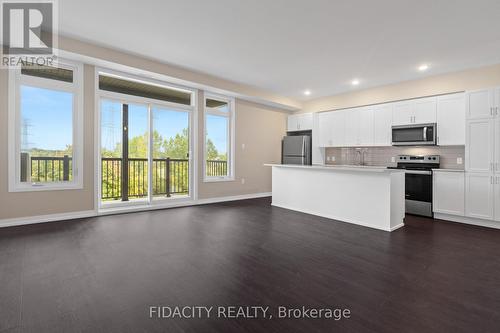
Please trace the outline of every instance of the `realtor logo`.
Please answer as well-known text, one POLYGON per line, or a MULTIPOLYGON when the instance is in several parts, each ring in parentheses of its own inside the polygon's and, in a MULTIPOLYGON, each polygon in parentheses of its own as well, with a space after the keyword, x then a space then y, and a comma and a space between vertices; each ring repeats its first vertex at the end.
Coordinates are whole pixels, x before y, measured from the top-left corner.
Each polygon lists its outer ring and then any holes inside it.
POLYGON ((20 63, 18 62, 42 65, 46 64, 47 57, 52 57, 55 45, 55 24, 56 20, 54 0, 47 0, 24 2, 12 0, 4 0, 2 3, 2 66, 17 65, 20 63))

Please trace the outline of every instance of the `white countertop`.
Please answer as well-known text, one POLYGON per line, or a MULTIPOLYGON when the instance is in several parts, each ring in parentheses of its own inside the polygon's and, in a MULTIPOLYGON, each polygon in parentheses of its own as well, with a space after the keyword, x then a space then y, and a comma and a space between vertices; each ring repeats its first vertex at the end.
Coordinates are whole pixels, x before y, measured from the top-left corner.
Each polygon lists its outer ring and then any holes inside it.
POLYGON ((437 169, 432 169, 434 173, 435 172, 462 172, 462 173, 466 171, 462 169, 447 169, 439 168, 437 169))
POLYGON ((303 165, 281 164, 263 164, 266 166, 276 167, 291 168, 315 170, 342 171, 370 172, 404 172, 404 170, 400 169, 388 169, 382 166, 369 166, 347 165, 303 165))

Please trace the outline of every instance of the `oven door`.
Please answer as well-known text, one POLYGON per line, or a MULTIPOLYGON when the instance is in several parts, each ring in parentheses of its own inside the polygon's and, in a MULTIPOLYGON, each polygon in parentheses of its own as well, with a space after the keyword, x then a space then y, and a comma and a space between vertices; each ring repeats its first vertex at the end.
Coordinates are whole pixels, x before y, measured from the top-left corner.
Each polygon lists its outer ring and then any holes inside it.
POLYGON ((405 201, 406 213, 431 217, 433 216, 432 209, 432 171, 416 170, 405 170, 405 201))
POLYGON ((436 145, 436 137, 435 124, 421 124, 417 125, 392 126, 392 145, 436 145))
POLYGON ((432 203, 432 171, 416 170, 405 170, 405 196, 406 200, 418 201, 432 203))

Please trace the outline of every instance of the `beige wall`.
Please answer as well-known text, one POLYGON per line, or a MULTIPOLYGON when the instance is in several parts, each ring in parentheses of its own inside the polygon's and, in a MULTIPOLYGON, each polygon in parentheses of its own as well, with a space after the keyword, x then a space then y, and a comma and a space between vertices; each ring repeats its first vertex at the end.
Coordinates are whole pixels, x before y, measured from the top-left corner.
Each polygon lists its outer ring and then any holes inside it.
MULTIPOLYGON (((271 170, 262 164, 280 161, 281 139, 286 130, 286 119, 287 113, 281 110, 238 99, 236 100, 235 119, 235 181, 206 183, 202 181, 203 141, 203 93, 200 91, 198 108, 199 168, 198 194, 201 199, 266 192, 271 192, 271 170), (245 177, 245 185, 240 181, 245 177), (244 142, 245 150, 241 149, 244 142)), ((8 144, 7 140, 8 132, 8 76, 6 70, 0 70, 0 220, 5 219, 41 215, 85 211, 94 209, 94 109, 95 105, 94 74, 94 66, 86 65, 84 72, 84 190, 74 190, 8 193, 8 144)))
POLYGON ((84 71, 84 175, 84 190, 72 190, 8 193, 8 100, 8 75, 7 70, 0 70, 0 219, 13 218, 29 216, 52 214, 91 210, 94 210, 94 136, 93 132, 94 118, 94 66, 85 66, 84 71))
MULTIPOLYGON (((198 195, 200 199, 256 193, 271 192, 271 168, 263 166, 264 163, 280 162, 281 156, 281 139, 286 131, 286 121, 287 113, 257 104, 237 99, 236 101, 235 124, 236 131, 235 136, 235 180, 224 182, 203 182, 203 170, 202 163, 199 163, 198 172, 200 176, 198 182, 198 195), (246 184, 241 184, 244 177, 246 184), (241 148, 244 143, 245 149, 241 148)), ((199 134, 198 147, 203 147, 203 129, 204 123, 203 112, 199 112, 198 124, 199 134)), ((203 151, 201 148, 198 152, 198 160, 203 162, 203 151)), ((199 93, 199 99, 200 111, 203 104, 203 94, 199 93)))
POLYGON ((387 102, 449 93, 483 88, 500 85, 500 64, 484 67, 458 72, 434 76, 416 80, 342 94, 312 100, 305 103, 301 112, 315 112, 367 105, 387 102))

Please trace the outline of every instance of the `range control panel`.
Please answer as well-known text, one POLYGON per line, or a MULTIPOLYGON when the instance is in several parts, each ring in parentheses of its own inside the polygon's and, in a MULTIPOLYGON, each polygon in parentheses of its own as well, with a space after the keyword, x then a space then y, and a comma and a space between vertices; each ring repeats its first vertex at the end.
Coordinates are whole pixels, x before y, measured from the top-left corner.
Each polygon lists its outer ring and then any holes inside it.
POLYGON ((440 159, 440 155, 398 155, 396 160, 398 161, 396 162, 415 163, 439 163, 440 159))

